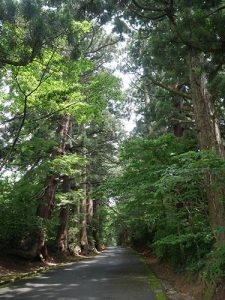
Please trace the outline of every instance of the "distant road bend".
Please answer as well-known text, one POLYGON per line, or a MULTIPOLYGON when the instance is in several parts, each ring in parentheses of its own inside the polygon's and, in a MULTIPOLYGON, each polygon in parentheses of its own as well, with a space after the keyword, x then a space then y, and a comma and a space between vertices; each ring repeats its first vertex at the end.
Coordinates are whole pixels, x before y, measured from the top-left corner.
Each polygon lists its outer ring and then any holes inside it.
POLYGON ((37 300, 41 299, 74 300, 155 300, 148 281, 148 273, 145 266, 133 252, 128 249, 119 247, 111 247, 103 253, 98 256, 94 259, 86 260, 80 262, 67 265, 61 269, 57 269, 49 271, 37 277, 17 282, 7 287, 0 289, 0 299, 5 299, 37 300))

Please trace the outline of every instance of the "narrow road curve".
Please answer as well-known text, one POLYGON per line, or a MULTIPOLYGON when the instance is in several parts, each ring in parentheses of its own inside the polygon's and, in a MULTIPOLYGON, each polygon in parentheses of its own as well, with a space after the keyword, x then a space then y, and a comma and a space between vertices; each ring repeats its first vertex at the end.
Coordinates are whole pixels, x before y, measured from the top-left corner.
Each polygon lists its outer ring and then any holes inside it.
POLYGON ((131 250, 119 247, 111 247, 94 259, 89 259, 76 263, 65 266, 63 269, 53 270, 47 272, 38 277, 21 281, 4 288, 0 289, 0 299, 17 299, 26 300, 51 299, 64 300, 64 299, 83 300, 155 300, 154 296, 150 289, 147 270, 145 266, 131 250))

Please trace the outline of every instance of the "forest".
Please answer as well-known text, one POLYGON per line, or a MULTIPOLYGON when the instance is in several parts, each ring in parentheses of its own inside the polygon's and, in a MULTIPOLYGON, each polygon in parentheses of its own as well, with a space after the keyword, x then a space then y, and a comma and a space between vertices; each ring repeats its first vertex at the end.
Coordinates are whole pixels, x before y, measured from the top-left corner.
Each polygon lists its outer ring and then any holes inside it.
POLYGON ((0 0, 0 190, 0 251, 29 260, 36 258, 45 261, 55 253, 62 255, 85 255, 102 250, 109 245, 128 245, 137 249, 147 249, 176 272, 187 272, 205 286, 205 292, 214 291, 225 279, 225 74, 225 3, 221 0, 157 0, 0 0), (132 132, 125 132, 123 122, 136 114, 136 123, 132 132), (123 88, 122 77, 125 81, 129 77, 130 84, 128 89, 123 88))

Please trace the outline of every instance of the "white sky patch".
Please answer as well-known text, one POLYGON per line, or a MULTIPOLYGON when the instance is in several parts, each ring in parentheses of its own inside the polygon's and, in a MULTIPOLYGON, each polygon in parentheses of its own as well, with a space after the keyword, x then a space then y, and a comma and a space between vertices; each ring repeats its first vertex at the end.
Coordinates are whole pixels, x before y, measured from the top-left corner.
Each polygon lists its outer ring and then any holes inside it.
POLYGON ((130 132, 133 130, 136 125, 136 116, 134 113, 132 114, 130 119, 126 119, 122 120, 124 127, 125 131, 130 132))
MULTIPOLYGON (((108 68, 112 71, 115 76, 121 79, 122 84, 122 88, 124 92, 130 88, 131 86, 132 80, 134 79, 134 75, 132 74, 126 73, 121 71, 122 67, 126 61, 127 59, 125 51, 123 51, 126 46, 126 40, 118 43, 117 47, 118 51, 114 56, 114 58, 112 62, 108 63, 105 64, 106 68, 108 68)), ((122 123, 124 127, 125 131, 130 132, 133 130, 136 124, 136 114, 132 112, 130 118, 122 119, 122 123)), ((104 27, 107 34, 112 34, 112 30, 113 28, 111 24, 104 25, 104 27)))

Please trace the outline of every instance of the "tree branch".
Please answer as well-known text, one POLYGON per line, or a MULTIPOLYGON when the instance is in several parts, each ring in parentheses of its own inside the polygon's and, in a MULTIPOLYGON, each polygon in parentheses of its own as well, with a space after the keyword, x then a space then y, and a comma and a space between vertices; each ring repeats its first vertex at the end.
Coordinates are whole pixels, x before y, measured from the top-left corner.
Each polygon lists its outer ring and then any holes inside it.
POLYGON ((155 7, 151 7, 143 6, 136 1, 137 0, 132 0, 132 3, 138 8, 142 10, 150 11, 155 12, 161 12, 164 10, 160 9, 156 9, 155 7))
POLYGON ((45 68, 42 74, 36 87, 27 94, 25 93, 20 85, 16 75, 14 79, 15 80, 19 90, 24 96, 24 106, 23 110, 22 119, 18 130, 15 138, 13 142, 10 150, 8 153, 0 166, 0 171, 4 166, 6 162, 7 162, 15 148, 16 144, 18 140, 22 129, 24 125, 27 114, 27 107, 28 97, 35 92, 39 88, 43 81, 48 69, 50 63, 55 53, 55 51, 54 50, 50 58, 47 63, 45 68))
POLYGON ((181 92, 175 89, 174 89, 163 83, 158 81, 151 76, 151 75, 148 74, 141 77, 146 77, 149 81, 155 85, 156 85, 176 95, 187 99, 192 99, 192 98, 189 94, 181 92))
POLYGON ((225 9, 225 5, 224 5, 220 7, 214 11, 207 15, 207 17, 208 17, 224 9, 225 9))
POLYGON ((45 115, 39 118, 37 118, 33 120, 32 119, 32 123, 33 123, 40 120, 49 118, 56 114, 57 113, 63 111, 68 108, 76 104, 78 105, 81 104, 85 104, 82 102, 73 102, 69 104, 64 107, 53 112, 45 115))
POLYGON ((0 64, 3 65, 10 64, 8 65, 19 66, 25 66, 32 62, 37 55, 37 50, 39 50, 35 47, 37 47, 37 39, 34 43, 30 56, 28 56, 25 58, 19 59, 21 60, 15 61, 10 59, 4 58, 0 58, 0 64))
POLYGON ((181 124, 192 124, 196 123, 192 120, 183 120, 174 118, 170 120, 173 122, 177 122, 181 124))
POLYGON ((116 44, 120 41, 120 39, 116 39, 118 40, 110 42, 107 44, 105 44, 99 47, 98 49, 87 52, 85 53, 88 54, 92 54, 98 52, 103 49, 107 47, 112 46, 116 44))

